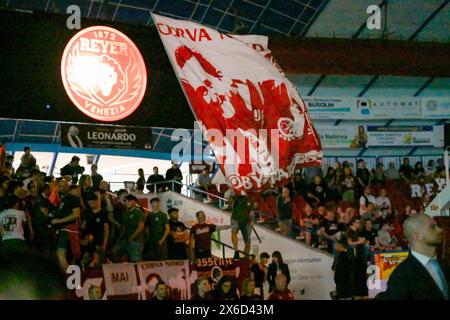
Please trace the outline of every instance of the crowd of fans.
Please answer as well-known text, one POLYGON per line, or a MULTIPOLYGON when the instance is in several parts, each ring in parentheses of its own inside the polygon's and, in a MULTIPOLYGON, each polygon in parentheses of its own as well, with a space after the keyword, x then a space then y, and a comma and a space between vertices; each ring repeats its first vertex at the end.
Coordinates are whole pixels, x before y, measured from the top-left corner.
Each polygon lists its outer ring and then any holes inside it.
MULTIPOLYGON (((211 284, 208 278, 203 277, 199 277, 196 281, 195 285, 196 289, 196 293, 192 298, 192 300, 262 300, 263 298, 261 294, 256 293, 256 280, 250 277, 245 279, 242 285, 242 288, 237 289, 234 277, 230 276, 223 276, 214 290, 211 288, 211 284)), ((274 285, 268 298, 268 300, 294 300, 294 294, 287 288, 288 280, 284 274, 280 273, 274 277, 274 285)))
MULTIPOLYGON (((86 268, 96 268, 106 262, 178 259, 186 259, 191 255, 192 259, 211 256, 210 243, 210 232, 205 239, 202 233, 206 218, 202 212, 197 213, 199 223, 191 234, 184 224, 178 220, 178 209, 173 208, 167 213, 161 211, 158 197, 151 198, 151 210, 141 210, 138 198, 124 189, 111 193, 108 184, 99 173, 95 164, 91 165, 91 174, 85 174, 79 158, 75 155, 61 170, 61 177, 56 178, 39 171, 36 160, 27 146, 17 171, 12 167, 13 157, 7 157, 0 179, 0 211, 1 251, 31 247, 50 255, 56 253, 61 268, 65 271, 69 264, 79 264, 86 268), (187 244, 191 240, 192 251, 187 244), (196 236, 195 229, 200 231, 196 236)), ((171 184, 154 184, 160 182, 182 179, 181 170, 174 164, 167 172, 166 179, 158 174, 158 168, 154 167, 154 174, 144 181, 142 169, 134 191, 142 192, 144 184, 150 192, 156 185, 159 191, 171 188, 171 184)), ((211 226, 211 233, 221 227, 211 226)), ((174 191, 181 191, 177 186, 174 191)))
POLYGON ((182 188, 182 184, 183 176, 181 171, 177 165, 176 162, 172 162, 172 166, 166 172, 165 177, 159 174, 159 168, 155 166, 153 169, 153 173, 146 180, 144 170, 141 168, 138 169, 138 179, 130 189, 130 191, 137 193, 144 193, 145 189, 149 192, 159 192, 167 190, 172 190, 180 193, 182 188))
POLYGON ((320 167, 307 168, 295 174, 291 182, 280 190, 270 189, 260 195, 254 195, 255 211, 261 222, 277 222, 277 231, 286 236, 304 241, 307 245, 326 250, 335 256, 333 267, 337 289, 337 298, 367 297, 367 267, 370 254, 376 251, 407 250, 408 244, 403 234, 402 226, 405 219, 412 215, 423 212, 434 196, 445 187, 445 167, 441 158, 436 165, 433 160, 429 161, 425 169, 419 161, 412 168, 408 158, 404 158, 401 167, 397 170, 394 163, 390 163, 387 171, 381 162, 371 171, 367 168, 364 160, 358 160, 356 174, 352 174, 352 166, 346 162, 342 163, 336 162, 335 167, 329 167, 325 175, 320 167))
MULTIPOLYGON (((206 214, 202 211, 195 213, 198 221, 190 230, 178 220, 179 210, 172 207, 168 213, 160 211, 160 202, 156 195, 150 200, 151 210, 142 210, 137 197, 123 188, 114 194, 110 192, 108 184, 99 173, 96 165, 91 165, 91 174, 85 174, 85 169, 79 165, 80 160, 76 155, 61 170, 61 177, 48 176, 39 170, 30 149, 26 148, 18 169, 14 170, 12 164, 13 158, 8 155, 0 180, 0 231, 1 235, 0 254, 14 260, 14 254, 29 247, 49 256, 56 256, 61 269, 65 271, 70 264, 77 264, 85 269, 98 268, 104 263, 113 262, 129 262, 172 260, 211 258, 211 240, 213 232, 232 228, 233 240, 238 258, 237 233, 250 223, 250 203, 245 196, 237 195, 234 200, 232 225, 218 226, 206 223, 206 214)), ((265 264, 256 279, 248 279, 237 292, 235 279, 224 277, 211 294, 212 299, 238 299, 238 291, 242 299, 259 299, 263 297, 262 283, 270 284, 270 299, 293 298, 292 292, 286 287, 290 280, 287 265, 283 264, 280 252, 275 252, 271 266, 265 264), (277 279, 277 271, 280 266, 283 271, 283 275, 287 274, 286 280, 280 275, 277 279), (256 281, 261 290, 259 294, 254 293, 256 281)), ((139 178, 135 185, 135 193, 142 193, 145 185, 150 192, 171 189, 180 192, 181 188, 174 188, 170 181, 183 179, 180 171, 175 164, 166 173, 166 178, 158 174, 158 167, 153 168, 154 174, 145 179, 143 170, 139 170, 139 178)), ((159 299, 164 298, 165 284, 160 282, 154 296, 159 299)), ((246 253, 250 252, 249 239, 250 230, 245 229, 246 253)), ((204 289, 199 279, 197 299, 205 299, 200 288, 204 289)))
MULTIPOLYGON (((245 245, 244 253, 250 255, 250 235, 253 223, 276 222, 276 229, 285 236, 304 241, 307 245, 326 250, 335 256, 334 269, 338 297, 367 296, 366 277, 367 262, 370 252, 405 249, 408 245, 402 234, 402 223, 409 216, 423 211, 445 184, 445 167, 440 159, 436 165, 431 160, 424 169, 420 162, 411 167, 406 157, 398 171, 392 162, 386 170, 380 163, 370 172, 363 160, 359 160, 355 176, 350 164, 337 162, 334 168, 330 167, 324 175, 320 167, 307 168, 296 173, 289 184, 280 189, 272 188, 258 194, 237 194, 231 189, 214 187, 206 170, 196 181, 198 190, 221 195, 229 200, 227 206, 232 212, 230 225, 220 226, 206 223, 206 215, 202 210, 196 213, 198 223, 188 229, 179 219, 179 209, 171 208, 168 213, 161 212, 159 200, 156 196, 151 199, 151 210, 141 210, 138 198, 123 188, 114 195, 110 192, 109 185, 98 172, 96 164, 91 166, 91 174, 86 174, 76 155, 61 171, 61 177, 48 176, 39 170, 30 148, 26 148, 19 167, 15 171, 12 165, 13 157, 7 156, 0 180, 0 230, 2 238, 0 252, 31 246, 50 255, 56 253, 61 269, 66 270, 69 264, 78 264, 86 268, 96 268, 107 262, 178 259, 194 259, 211 257, 211 234, 217 230, 231 229, 235 258, 239 258, 238 231, 242 233, 245 245)), ((268 280, 273 299, 289 299, 292 295, 287 286, 290 280, 289 270, 278 251, 272 255, 272 264, 268 266, 269 254, 261 254, 259 262, 255 262, 251 268, 251 277, 240 291, 242 299, 255 299, 254 288, 259 288, 259 297, 263 294, 262 285, 268 280)), ((146 187, 149 192, 168 190, 181 191, 181 184, 172 184, 173 179, 182 182, 182 174, 174 162, 164 178, 154 166, 152 175, 146 179, 141 168, 134 192, 141 193, 146 187)), ((208 286, 199 278, 197 285, 199 299, 209 299, 208 286)), ((234 282, 224 279, 217 294, 226 297, 234 282)))

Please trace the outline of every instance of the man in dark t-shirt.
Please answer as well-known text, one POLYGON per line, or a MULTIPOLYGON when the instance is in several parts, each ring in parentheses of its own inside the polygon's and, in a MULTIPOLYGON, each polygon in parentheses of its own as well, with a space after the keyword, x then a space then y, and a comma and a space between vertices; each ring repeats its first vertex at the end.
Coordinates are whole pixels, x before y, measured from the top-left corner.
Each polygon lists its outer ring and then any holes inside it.
POLYGON ((154 197, 150 202, 152 207, 152 212, 148 214, 145 224, 147 232, 147 238, 145 252, 145 260, 157 261, 166 260, 167 258, 167 243, 166 239, 170 233, 170 228, 167 214, 160 210, 160 202, 159 198, 154 197))
POLYGON ((174 260, 182 260, 187 259, 187 254, 188 250, 186 242, 188 241, 189 235, 186 227, 183 223, 179 221, 179 210, 176 208, 170 208, 169 211, 170 220, 169 221, 170 233, 167 239, 168 258, 174 260))
POLYGON ((408 182, 410 181, 412 177, 413 169, 410 165, 409 160, 409 158, 404 158, 403 160, 403 164, 400 166, 399 171, 401 179, 408 182))
POLYGON ((100 195, 98 193, 92 193, 87 195, 88 208, 83 213, 84 220, 82 226, 88 238, 88 241, 95 245, 95 253, 91 262, 90 265, 92 267, 96 266, 103 262, 104 254, 106 253, 109 235, 108 215, 105 209, 102 208, 100 202, 100 195))
POLYGON ((218 226, 211 224, 206 223, 206 217, 204 211, 197 211, 196 215, 198 223, 192 226, 190 233, 190 240, 189 244, 191 257, 192 260, 196 259, 207 258, 211 257, 211 236, 215 231, 229 229, 231 226, 218 226))
POLYGON ((342 231, 345 230, 345 226, 336 222, 335 217, 335 213, 331 209, 326 211, 325 219, 322 220, 319 225, 319 231, 318 235, 326 240, 327 246, 327 250, 331 253, 333 253, 334 245, 335 241, 339 239, 342 231))
POLYGON ((353 253, 355 255, 361 256, 364 254, 364 250, 365 240, 361 235, 361 220, 358 218, 354 218, 351 223, 350 226, 346 232, 347 242, 350 247, 355 249, 353 253))
POLYGON ((370 171, 366 168, 366 164, 364 160, 363 159, 359 159, 357 163, 358 163, 358 167, 356 171, 356 192, 357 192, 356 196, 357 200, 361 196, 363 195, 365 188, 369 185, 371 177, 370 171))
POLYGON ((306 194, 306 201, 311 204, 314 203, 319 204, 323 204, 327 195, 327 189, 326 185, 322 180, 321 176, 316 176, 314 179, 313 183, 312 183, 307 187, 306 194))
POLYGON ((35 236, 33 241, 36 248, 40 251, 48 254, 51 247, 52 240, 51 233, 49 227, 49 215, 53 214, 55 207, 49 200, 50 193, 51 189, 49 184, 44 184, 40 189, 39 196, 33 204, 32 207, 32 218, 33 228, 35 236))
POLYGON ((260 259, 259 263, 257 263, 253 264, 250 270, 251 272, 251 277, 254 281, 255 283, 255 287, 259 290, 259 294, 264 300, 264 283, 266 282, 267 278, 268 266, 270 257, 268 253, 264 252, 263 251, 260 255, 260 259))
POLYGON ((361 235, 360 231, 361 227, 361 220, 358 218, 354 218, 349 229, 347 231, 347 243, 349 246, 347 250, 348 255, 351 259, 351 269, 348 271, 352 273, 353 284, 352 285, 352 291, 354 296, 367 296, 367 283, 366 285, 367 277, 366 273, 367 265, 367 261, 365 249, 365 239, 361 235))
POLYGON ((149 176, 146 183, 146 187, 148 191, 152 193, 156 190, 157 192, 161 192, 164 188, 164 184, 160 184, 165 180, 163 176, 159 174, 159 170, 158 167, 154 167, 153 170, 153 174, 149 176), (155 186, 156 184, 156 188, 155 190, 155 186))
POLYGON ((58 230, 57 245, 57 255, 61 268, 66 272, 68 265, 66 254, 68 250, 71 250, 72 256, 74 260, 78 259, 80 256, 79 224, 81 204, 81 190, 79 186, 73 185, 69 187, 69 193, 64 197, 55 213, 55 217, 51 220, 51 224, 55 226, 58 230))
POLYGON ((235 252, 234 258, 236 259, 239 258, 238 243, 238 233, 240 229, 242 236, 244 240, 244 251, 246 254, 250 254, 251 242, 251 234, 254 218, 253 204, 249 198, 244 194, 239 195, 235 195, 230 198, 229 203, 232 209, 231 220, 231 225, 232 241, 235 252))
POLYGON ((114 261, 119 263, 119 259, 127 252, 128 257, 131 262, 137 262, 142 261, 142 255, 144 239, 144 229, 145 215, 137 206, 138 198, 133 195, 128 194, 125 198, 127 209, 124 213, 121 220, 122 223, 121 230, 117 243, 112 251, 114 261))
POLYGON ((361 237, 364 237, 366 241, 366 244, 370 247, 368 248, 372 251, 375 249, 376 245, 376 243, 377 231, 373 229, 373 225, 371 220, 365 220, 365 225, 363 230, 361 233, 361 237))
POLYGON ((80 159, 78 156, 73 156, 70 163, 65 165, 61 170, 61 177, 65 176, 67 175, 72 177, 72 181, 70 181, 74 184, 77 184, 78 180, 78 176, 84 172, 84 167, 83 167, 79 165, 80 159))
POLYGON ((91 177, 93 185, 93 189, 95 190, 99 189, 100 183, 103 179, 103 176, 98 173, 98 168, 96 164, 92 164, 91 169, 91 177))
MULTIPOLYGON (((182 173, 177 164, 175 161, 172 161, 172 167, 167 170, 165 180, 168 181, 168 187, 172 190, 172 185, 169 181, 174 180, 180 182, 182 182, 183 178, 182 173)), ((180 193, 181 193, 182 185, 174 182, 173 185, 173 191, 180 193)))
POLYGON ((125 198, 128 194, 128 190, 122 189, 117 192, 117 197, 113 205, 113 212, 108 212, 108 218, 110 226, 110 242, 111 246, 114 246, 119 236, 122 222, 122 218, 127 210, 125 198))
MULTIPOLYGON (((88 208, 84 213, 85 223, 85 228, 88 234, 93 236, 93 241, 95 245, 101 248, 104 253, 106 250, 106 242, 108 238, 108 234, 107 230, 109 229, 106 212, 100 208, 88 208)), ((93 202, 92 200, 87 202, 93 202)))

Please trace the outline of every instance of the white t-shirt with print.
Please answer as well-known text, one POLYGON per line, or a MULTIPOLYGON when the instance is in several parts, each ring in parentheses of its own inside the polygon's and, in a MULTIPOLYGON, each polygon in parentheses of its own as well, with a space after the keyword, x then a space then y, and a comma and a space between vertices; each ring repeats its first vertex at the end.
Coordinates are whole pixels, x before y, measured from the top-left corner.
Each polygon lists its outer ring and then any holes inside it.
MULTIPOLYGON (((373 203, 374 205, 376 204, 376 200, 374 196, 372 195, 366 195, 368 202, 369 203, 373 203)), ((360 206, 365 206, 366 204, 366 198, 363 196, 361 196, 360 199, 360 206)))
POLYGON ((380 196, 376 198, 376 206, 380 208, 387 207, 391 207, 391 203, 390 199, 386 196, 380 196))
POLYGON ((2 241, 8 240, 15 239, 25 240, 23 224, 26 220, 26 216, 24 212, 19 210, 13 209, 8 209, 0 212, 0 224, 3 228, 3 232, 2 241))

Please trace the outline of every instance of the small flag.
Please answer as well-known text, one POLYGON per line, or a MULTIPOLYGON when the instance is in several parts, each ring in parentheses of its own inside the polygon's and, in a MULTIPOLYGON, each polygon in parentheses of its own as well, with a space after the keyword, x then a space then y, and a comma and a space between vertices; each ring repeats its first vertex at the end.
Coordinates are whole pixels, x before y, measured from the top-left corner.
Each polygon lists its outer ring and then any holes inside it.
POLYGON ((56 181, 53 181, 50 185, 50 192, 49 201, 56 207, 58 207, 60 202, 59 192, 58 187, 58 185, 56 181))

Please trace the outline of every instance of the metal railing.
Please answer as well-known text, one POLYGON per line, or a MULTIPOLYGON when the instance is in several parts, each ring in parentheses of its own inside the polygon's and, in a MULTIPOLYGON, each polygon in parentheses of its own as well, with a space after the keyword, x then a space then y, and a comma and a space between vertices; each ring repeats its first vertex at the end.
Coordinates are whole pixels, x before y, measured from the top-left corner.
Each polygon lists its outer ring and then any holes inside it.
POLYGON ((189 192, 190 192, 190 195, 186 195, 191 198, 197 200, 199 200, 195 198, 196 193, 197 194, 203 194, 210 198, 215 199, 217 199, 219 207, 220 208, 224 208, 225 205, 228 204, 228 199, 227 199, 216 194, 211 193, 195 187, 196 186, 192 185, 190 186, 185 186, 187 187, 189 192))
MULTIPOLYGON (((222 247, 222 254, 224 259, 226 258, 225 255, 225 248, 228 248, 234 251, 237 251, 247 257, 251 256, 245 252, 241 250, 235 250, 233 246, 225 243, 219 240, 212 238, 211 237, 211 241, 215 243, 220 244, 222 247)), ((167 182, 172 182, 172 187, 173 187, 175 182, 176 183, 183 185, 183 184, 178 181, 174 180, 169 181, 157 183, 154 184, 167 184, 167 182)), ((142 210, 147 212, 149 213, 153 212, 151 210, 143 207, 138 204, 137 203, 137 207, 138 207, 142 210)), ((118 196, 112 192, 108 192, 108 194, 115 198, 119 197, 118 196)), ((189 227, 185 227, 190 231, 191 230, 189 227)), ((157 191, 156 187, 154 190, 157 191)), ((227 199, 221 198, 225 200, 227 199)), ((156 191, 155 194, 157 193, 156 191)))
MULTIPOLYGON (((211 193, 201 189, 192 184, 192 185, 185 184, 177 180, 167 180, 169 181, 164 181, 152 183, 146 183, 146 186, 151 185, 153 189, 151 193, 158 193, 158 186, 162 185, 168 187, 166 186, 170 186, 169 190, 174 191, 175 184, 181 186, 181 189, 186 186, 186 193, 181 192, 181 194, 193 199, 200 200, 195 198, 195 194, 203 194, 210 198, 210 199, 217 200, 218 204, 219 204, 219 208, 223 208, 228 202, 229 200, 216 194, 211 193)), ((136 183, 133 181, 125 181, 123 182, 109 182, 110 185, 123 185, 125 189, 131 190, 133 188, 125 188, 127 183, 136 183)))

